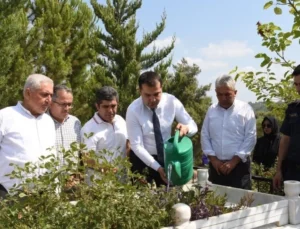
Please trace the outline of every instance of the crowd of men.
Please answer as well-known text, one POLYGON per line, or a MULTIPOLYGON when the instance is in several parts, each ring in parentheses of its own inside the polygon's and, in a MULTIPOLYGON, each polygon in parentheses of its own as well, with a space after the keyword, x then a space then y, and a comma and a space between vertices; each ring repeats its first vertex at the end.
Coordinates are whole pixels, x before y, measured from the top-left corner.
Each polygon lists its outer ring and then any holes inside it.
MULTIPOLYGON (((73 106, 73 97, 72 90, 64 85, 55 85, 49 77, 39 74, 30 75, 26 80, 23 91, 23 101, 19 101, 16 106, 8 107, 0 110, 0 197, 4 198, 13 186, 22 182, 17 179, 11 179, 5 175, 12 172, 13 168, 11 163, 21 166, 28 162, 35 162, 43 155, 55 154, 58 158, 61 165, 64 165, 64 152, 70 148, 71 143, 76 142, 85 144, 88 150, 94 150, 96 154, 100 154, 105 149, 112 153, 107 160, 111 161, 120 156, 124 157, 128 156, 132 166, 132 171, 142 173, 147 167, 146 182, 154 181, 158 185, 165 185, 167 180, 164 168, 164 152, 163 143, 171 137, 172 124, 176 121, 176 128, 180 130, 180 135, 192 136, 198 132, 197 125, 185 109, 183 105, 175 96, 163 92, 163 84, 160 75, 152 71, 147 71, 140 75, 138 82, 140 97, 133 101, 127 109, 126 120, 117 114, 119 100, 118 93, 114 88, 106 86, 98 89, 95 94, 95 113, 91 119, 81 127, 81 121, 70 113, 73 106)), ((201 132, 201 141, 202 149, 209 159, 209 179, 212 183, 247 189, 251 189, 250 157, 256 142, 256 121, 254 113, 250 105, 235 98, 237 93, 235 82, 231 76, 224 75, 218 78, 215 83, 215 89, 218 102, 210 106, 206 114, 201 132)), ((282 137, 280 141, 278 166, 277 173, 274 179, 274 184, 277 188, 284 179, 293 179, 300 180, 300 159, 298 155, 300 131, 300 107, 299 102, 294 102, 288 106, 285 119, 281 128, 282 137), (288 164, 288 170, 282 175, 282 163, 285 159, 288 164)), ((95 172, 93 168, 95 161, 91 159, 85 159, 87 183, 90 183, 89 176, 95 172)), ((293 71, 295 89, 300 93, 300 65, 293 71)), ((38 173, 45 172, 38 169, 38 173)))

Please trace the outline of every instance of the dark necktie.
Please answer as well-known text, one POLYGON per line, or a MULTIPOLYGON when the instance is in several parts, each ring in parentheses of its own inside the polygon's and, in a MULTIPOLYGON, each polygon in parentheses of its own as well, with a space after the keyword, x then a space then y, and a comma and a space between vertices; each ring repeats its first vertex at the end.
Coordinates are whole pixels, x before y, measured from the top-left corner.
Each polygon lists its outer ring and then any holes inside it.
POLYGON ((155 111, 155 109, 151 109, 153 112, 153 117, 152 122, 153 120, 153 126, 155 138, 157 152, 158 162, 162 164, 163 166, 164 162, 164 147, 162 135, 160 128, 160 123, 157 115, 155 111))

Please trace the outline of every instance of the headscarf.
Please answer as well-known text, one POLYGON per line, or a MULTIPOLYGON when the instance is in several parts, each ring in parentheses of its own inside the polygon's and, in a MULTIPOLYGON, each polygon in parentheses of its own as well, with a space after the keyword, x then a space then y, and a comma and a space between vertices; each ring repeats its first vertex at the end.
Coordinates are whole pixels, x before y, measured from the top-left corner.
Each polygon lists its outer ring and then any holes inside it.
POLYGON ((263 137, 257 139, 257 141, 253 154, 253 161, 257 163, 262 164, 267 168, 269 168, 273 166, 277 157, 278 153, 280 138, 278 123, 276 119, 274 117, 270 116, 266 116, 263 120, 262 125, 266 119, 267 120, 271 123, 271 127, 272 131, 270 134, 266 134, 265 131, 263 137))

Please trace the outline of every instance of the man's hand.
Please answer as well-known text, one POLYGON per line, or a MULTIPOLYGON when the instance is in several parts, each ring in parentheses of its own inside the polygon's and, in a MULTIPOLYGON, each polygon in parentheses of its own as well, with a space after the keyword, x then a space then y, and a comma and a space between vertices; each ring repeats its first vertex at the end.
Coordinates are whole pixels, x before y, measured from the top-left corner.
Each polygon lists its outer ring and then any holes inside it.
POLYGON ((282 181, 283 180, 282 177, 282 172, 279 170, 278 169, 273 179, 273 185, 274 189, 277 189, 281 187, 282 181))
POLYGON ((224 163, 217 158, 218 157, 211 156, 209 157, 211 164, 212 162, 212 165, 215 169, 217 172, 219 176, 221 171, 222 172, 220 169, 223 165, 224 163))
POLYGON ((180 136, 184 136, 188 134, 189 130, 189 127, 186 125, 184 125, 180 123, 178 123, 176 127, 176 130, 177 128, 180 132, 180 136))
POLYGON ((161 178, 167 185, 168 183, 168 181, 163 167, 158 167, 160 168, 156 171, 159 172, 161 178))
POLYGON ((92 168, 94 169, 96 165, 96 163, 94 159, 90 158, 90 154, 88 153, 83 153, 82 156, 82 160, 85 166, 90 167, 88 168, 92 168))
POLYGON ((234 156, 230 161, 226 162, 222 165, 220 169, 222 173, 222 174, 226 175, 230 174, 235 167, 239 164, 241 160, 238 156, 234 156))

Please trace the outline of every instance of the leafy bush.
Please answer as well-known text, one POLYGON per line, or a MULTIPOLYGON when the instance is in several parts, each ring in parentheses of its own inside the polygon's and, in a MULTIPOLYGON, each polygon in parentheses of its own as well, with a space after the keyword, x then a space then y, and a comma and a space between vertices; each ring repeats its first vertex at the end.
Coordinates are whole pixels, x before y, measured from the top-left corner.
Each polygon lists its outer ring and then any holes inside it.
POLYGON ((101 165, 97 164, 102 172, 91 176, 92 186, 82 181, 79 174, 85 174, 85 168, 73 159, 81 152, 87 152, 84 145, 73 144, 70 150, 64 152, 66 165, 59 167, 59 161, 54 155, 47 157, 42 157, 37 164, 28 163, 22 168, 17 166, 10 176, 22 179, 23 183, 14 187, 8 198, 0 202, 0 228, 75 228, 158 228, 168 225, 172 225, 172 220, 170 214, 173 205, 179 202, 189 204, 192 209, 193 219, 205 218, 237 209, 223 208, 227 198, 216 196, 206 188, 201 190, 199 186, 189 191, 183 191, 182 187, 172 187, 168 193, 165 187, 157 188, 152 185, 146 185, 139 181, 144 178, 140 175, 132 174, 130 170, 130 163, 126 160, 118 158, 112 163, 108 162, 104 156, 96 157, 93 151, 89 152, 90 157, 97 161, 101 161, 101 165), (46 170, 47 172, 39 176, 32 175, 38 170, 46 170), (70 179, 71 175, 77 179, 70 179))
POLYGON ((252 181, 252 189, 255 191, 257 191, 265 193, 269 193, 279 195, 284 195, 283 189, 282 188, 278 190, 274 190, 271 188, 272 182, 272 180, 276 173, 277 161, 276 161, 274 166, 270 168, 265 168, 262 164, 258 164, 253 162, 251 165, 252 175, 259 176, 257 177, 265 178, 269 179, 269 183, 268 181, 257 181, 255 179, 253 183, 252 181))

